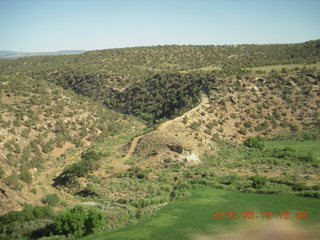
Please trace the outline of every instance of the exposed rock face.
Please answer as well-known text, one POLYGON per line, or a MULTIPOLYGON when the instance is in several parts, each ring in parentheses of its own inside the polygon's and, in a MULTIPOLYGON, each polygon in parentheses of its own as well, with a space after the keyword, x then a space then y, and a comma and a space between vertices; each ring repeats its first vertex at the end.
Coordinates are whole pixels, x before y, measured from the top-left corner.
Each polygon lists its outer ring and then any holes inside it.
POLYGON ((181 155, 181 156, 184 160, 185 162, 186 160, 187 165, 197 165, 202 163, 199 157, 197 152, 195 151, 183 151, 181 155))

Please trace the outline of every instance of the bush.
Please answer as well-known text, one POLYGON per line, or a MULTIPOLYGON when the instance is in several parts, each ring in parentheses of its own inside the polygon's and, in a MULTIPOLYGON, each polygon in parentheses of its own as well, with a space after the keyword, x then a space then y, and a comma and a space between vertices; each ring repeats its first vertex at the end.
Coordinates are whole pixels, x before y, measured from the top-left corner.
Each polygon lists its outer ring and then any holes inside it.
POLYGON ((58 205, 59 205, 60 201, 60 200, 59 196, 55 193, 51 194, 49 194, 44 197, 43 202, 48 205, 54 207, 58 205))
POLYGON ((256 148, 262 150, 264 147, 264 145, 261 138, 257 137, 251 137, 247 138, 244 142, 244 145, 250 148, 256 148))
POLYGON ((305 162, 311 163, 315 163, 316 162, 316 158, 310 153, 306 154, 297 154, 295 149, 294 149, 290 147, 286 147, 282 149, 278 149, 276 148, 272 150, 272 156, 274 157, 286 159, 305 162))
POLYGON ((80 195, 84 197, 93 196, 100 196, 101 194, 99 190, 95 185, 89 184, 83 189, 83 190, 78 193, 80 195))
POLYGON ((85 221, 85 230, 86 234, 97 232, 103 229, 105 222, 104 216, 102 212, 96 208, 92 208, 88 210, 87 217, 85 221))
POLYGON ((78 238, 80 238, 91 233, 96 232, 100 230, 104 227, 105 221, 103 213, 99 210, 95 208, 90 208, 92 209, 87 210, 83 207, 78 205, 71 209, 60 212, 56 217, 54 221, 54 226, 56 234, 72 235, 78 238))
POLYGON ((316 191, 315 190, 311 191, 304 191, 296 193, 297 196, 310 197, 315 198, 319 198, 320 200, 320 191, 316 191))
POLYGON ((200 127, 201 127, 201 123, 199 122, 193 122, 190 126, 191 129, 195 131, 199 131, 200 127))
POLYGON ((57 234, 69 235, 73 235, 76 237, 81 237, 85 235, 85 231, 84 226, 86 215, 84 208, 80 206, 75 206, 74 208, 62 212, 57 215, 54 221, 55 230, 57 234))
POLYGON ((88 150, 88 151, 83 152, 81 156, 81 160, 65 168, 61 174, 53 181, 55 181, 55 185, 61 184, 65 185, 76 186, 78 185, 77 180, 78 177, 83 177, 90 173, 91 172, 98 169, 100 166, 100 161, 99 161, 102 156, 103 155, 92 150, 88 150))
POLYGON ((5 174, 5 173, 1 166, 0 167, 0 181, 2 179, 5 174))
POLYGON ((16 172, 14 170, 11 175, 5 178, 4 183, 5 181, 5 184, 9 186, 13 189, 19 191, 22 189, 22 186, 20 182, 19 183, 19 178, 16 172))
POLYGON ((30 184, 32 183, 32 176, 29 171, 26 167, 22 167, 21 172, 19 175, 20 180, 24 181, 25 183, 30 184))
POLYGON ((132 167, 128 169, 129 177, 132 178, 145 179, 143 178, 147 179, 148 177, 147 171, 135 166, 136 167, 132 167))
POLYGON ((238 179, 239 178, 235 175, 228 175, 226 176, 218 177, 218 179, 217 179, 220 184, 229 185, 231 185, 235 183, 238 179))
POLYGON ((315 162, 316 160, 314 156, 313 157, 312 153, 309 153, 305 155, 303 154, 299 155, 298 158, 299 161, 308 162, 315 162))
POLYGON ((48 218, 52 216, 53 212, 51 208, 46 206, 33 206, 26 204, 23 210, 19 211, 13 211, 1 216, 0 217, 0 231, 8 225, 12 225, 15 222, 23 223, 24 222, 31 221, 43 218, 48 218))
POLYGON ((252 180, 252 187, 256 189, 260 189, 261 188, 266 184, 267 180, 267 178, 263 176, 259 175, 254 175, 256 176, 253 176, 249 179, 252 180))

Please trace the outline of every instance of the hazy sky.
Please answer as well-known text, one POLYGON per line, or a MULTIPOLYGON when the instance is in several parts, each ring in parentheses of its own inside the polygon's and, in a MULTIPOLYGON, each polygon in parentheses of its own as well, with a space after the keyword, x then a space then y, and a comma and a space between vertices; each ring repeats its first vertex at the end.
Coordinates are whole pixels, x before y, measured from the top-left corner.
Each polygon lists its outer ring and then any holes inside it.
POLYGON ((0 50, 29 51, 52 51, 68 49, 82 49, 86 50, 149 45, 180 44, 216 44, 265 43, 292 43, 320 39, 320 0, 0 0, 0 50))

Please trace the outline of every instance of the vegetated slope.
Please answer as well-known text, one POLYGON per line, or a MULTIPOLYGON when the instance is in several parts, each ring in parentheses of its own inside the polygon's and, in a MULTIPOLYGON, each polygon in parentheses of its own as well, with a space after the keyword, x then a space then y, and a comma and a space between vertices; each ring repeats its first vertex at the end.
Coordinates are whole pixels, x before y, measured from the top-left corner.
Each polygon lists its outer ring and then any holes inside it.
POLYGON ((134 127, 138 129, 143 126, 131 117, 125 116, 108 109, 103 105, 96 103, 85 97, 77 95, 45 81, 32 79, 24 77, 15 77, 1 76, 0 81, 0 158, 1 163, 0 170, 0 186, 1 190, 0 213, 6 212, 13 209, 20 209, 23 203, 39 204, 44 196, 54 190, 50 187, 53 177, 58 175, 62 169, 73 161, 77 161, 79 153, 94 143, 103 141, 108 138, 131 132, 134 127))
MULTIPOLYGON (((5 72, 15 72, 19 71, 46 75, 47 73, 54 72, 71 71, 83 73, 99 73, 123 75, 128 79, 130 84, 145 79, 156 72, 183 71, 213 66, 227 68, 231 66, 237 66, 238 68, 281 64, 304 63, 314 63, 319 61, 320 45, 319 40, 296 44, 247 45, 230 45, 216 46, 212 45, 196 46, 189 45, 185 46, 172 45, 166 46, 141 47, 114 49, 103 50, 87 52, 83 54, 70 56, 52 56, 23 58, 6 64, 5 72)), ((129 82, 124 82, 126 87, 129 82)))
POLYGON ((197 128, 212 136, 213 135, 226 139, 233 140, 240 140, 249 136, 256 135, 269 135, 274 134, 280 131, 298 131, 304 129, 310 129, 319 127, 320 123, 320 116, 317 110, 320 106, 319 86, 320 82, 320 72, 314 69, 312 70, 287 70, 284 72, 273 72, 263 75, 221 78, 215 81, 214 86, 208 95, 210 99, 209 106, 201 112, 195 118, 185 119, 187 126, 197 128))
POLYGON ((213 143, 222 140, 229 140, 240 142, 251 136, 270 136, 280 133, 298 132, 305 130, 309 130, 317 132, 320 126, 320 117, 318 109, 320 108, 320 98, 319 94, 320 74, 316 69, 288 70, 282 72, 278 71, 273 71, 267 74, 261 74, 253 76, 246 75, 235 77, 226 77, 216 78, 203 99, 209 98, 208 102, 201 104, 196 108, 171 121, 169 121, 156 130, 143 136, 138 145, 136 154, 145 158, 150 158, 147 164, 163 164, 163 159, 169 158, 175 161, 183 160, 179 154, 183 150, 200 154, 213 151, 213 143), (152 151, 158 151, 157 155, 152 155, 152 151), (171 151, 178 147, 179 151, 171 151))
POLYGON ((298 63, 302 64, 315 63, 320 60, 320 40, 297 44, 251 45, 209 46, 164 46, 115 49, 89 52, 75 56, 41 57, 33 57, 9 61, 1 61, 0 70, 7 74, 18 74, 27 75, 39 79, 46 79, 59 85, 105 103, 110 108, 126 113, 134 114, 144 120, 154 122, 162 118, 171 118, 192 107, 198 102, 199 90, 207 88, 208 82, 212 82, 212 76, 203 76, 203 72, 211 68, 220 69, 218 76, 224 75, 243 74, 239 69, 244 68, 278 64, 287 64, 298 63))
MULTIPOLYGON (((284 69, 267 73, 253 73, 238 66, 249 67, 252 59, 263 64, 307 63, 319 60, 319 40, 302 44, 257 46, 253 45, 216 47, 210 46, 173 46, 121 49, 100 51, 69 57, 35 57, 13 61, 1 61, 0 68, 3 74, 2 82, 5 115, 2 124, 9 126, 7 131, 20 137, 25 127, 13 127, 11 121, 16 120, 15 107, 22 105, 22 113, 28 108, 32 109, 30 115, 21 117, 20 124, 31 127, 30 136, 38 145, 38 150, 44 158, 48 158, 43 173, 17 174, 5 174, 4 197, 9 204, 9 194, 17 194, 20 202, 39 202, 41 198, 51 192, 58 193, 61 198, 67 200, 62 206, 69 206, 78 202, 99 206, 107 213, 105 230, 115 228, 134 222, 159 208, 168 201, 187 195, 190 188, 204 185, 216 188, 264 193, 286 193, 319 198, 319 160, 311 156, 297 154, 290 149, 270 150, 251 149, 238 143, 223 141, 228 140, 239 142, 250 136, 263 135, 269 136, 278 132, 319 128, 319 71, 315 68, 284 69), (75 95, 40 79, 46 80, 89 97, 118 111, 135 115, 147 121, 154 129, 141 130, 140 124, 112 111, 105 110, 108 114, 99 117, 105 107, 93 103, 87 98, 79 102, 75 95), (24 184, 22 190, 26 200, 19 191, 19 184, 10 186, 12 179, 27 179, 24 175, 38 179, 39 187, 29 188, 24 184), (49 154, 59 151, 59 145, 75 144, 80 141, 79 148, 65 152, 63 156, 49 154), (215 65, 214 60, 201 60, 205 53, 204 48, 215 61, 218 54, 210 52, 211 48, 221 50, 221 66, 215 65), (194 56, 201 64, 186 61, 194 56), (267 54, 274 51, 275 61, 267 54), (220 67, 214 71, 208 71, 211 66, 220 67), (84 144, 95 142, 89 149, 84 144), (139 61, 149 54, 151 58, 139 61), (57 95, 54 104, 48 104, 57 95), (83 138, 76 142, 71 141, 78 137, 83 138), (76 119, 84 117, 84 121, 71 120, 76 119), (251 50, 254 57, 249 59, 251 50), (239 55, 241 49, 247 50, 239 55), (154 125, 164 123, 158 128, 154 125), (176 59, 174 65, 170 59, 176 59), (177 49, 182 51, 180 56, 177 49), (10 190, 17 187, 17 191, 10 190), (167 118, 172 119, 166 123, 167 118)), ((2 149, 8 148, 3 156, 20 158, 19 148, 7 136, 2 149)), ((19 160, 16 166, 4 165, 6 171, 13 168, 22 173, 22 165, 19 160)), ((31 153, 31 161, 37 160, 37 154, 31 153)), ((38 227, 23 231, 24 235, 38 227)))

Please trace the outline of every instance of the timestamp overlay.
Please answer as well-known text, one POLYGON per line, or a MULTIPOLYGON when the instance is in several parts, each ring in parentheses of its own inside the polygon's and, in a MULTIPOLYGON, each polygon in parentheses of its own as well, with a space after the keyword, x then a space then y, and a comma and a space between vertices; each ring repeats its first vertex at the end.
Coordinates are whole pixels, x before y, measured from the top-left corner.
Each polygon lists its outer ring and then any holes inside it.
MULTIPOLYGON (((277 211, 271 210, 245 210, 241 211, 229 210, 215 210, 211 211, 211 219, 218 221, 218 220, 225 219, 242 219, 246 220, 259 219, 267 219, 265 220, 272 219, 295 220, 304 220, 311 216, 316 214, 309 211, 301 209, 302 210, 288 210, 284 209, 282 210, 277 211)), ((318 214, 320 221, 320 211, 318 214)))

